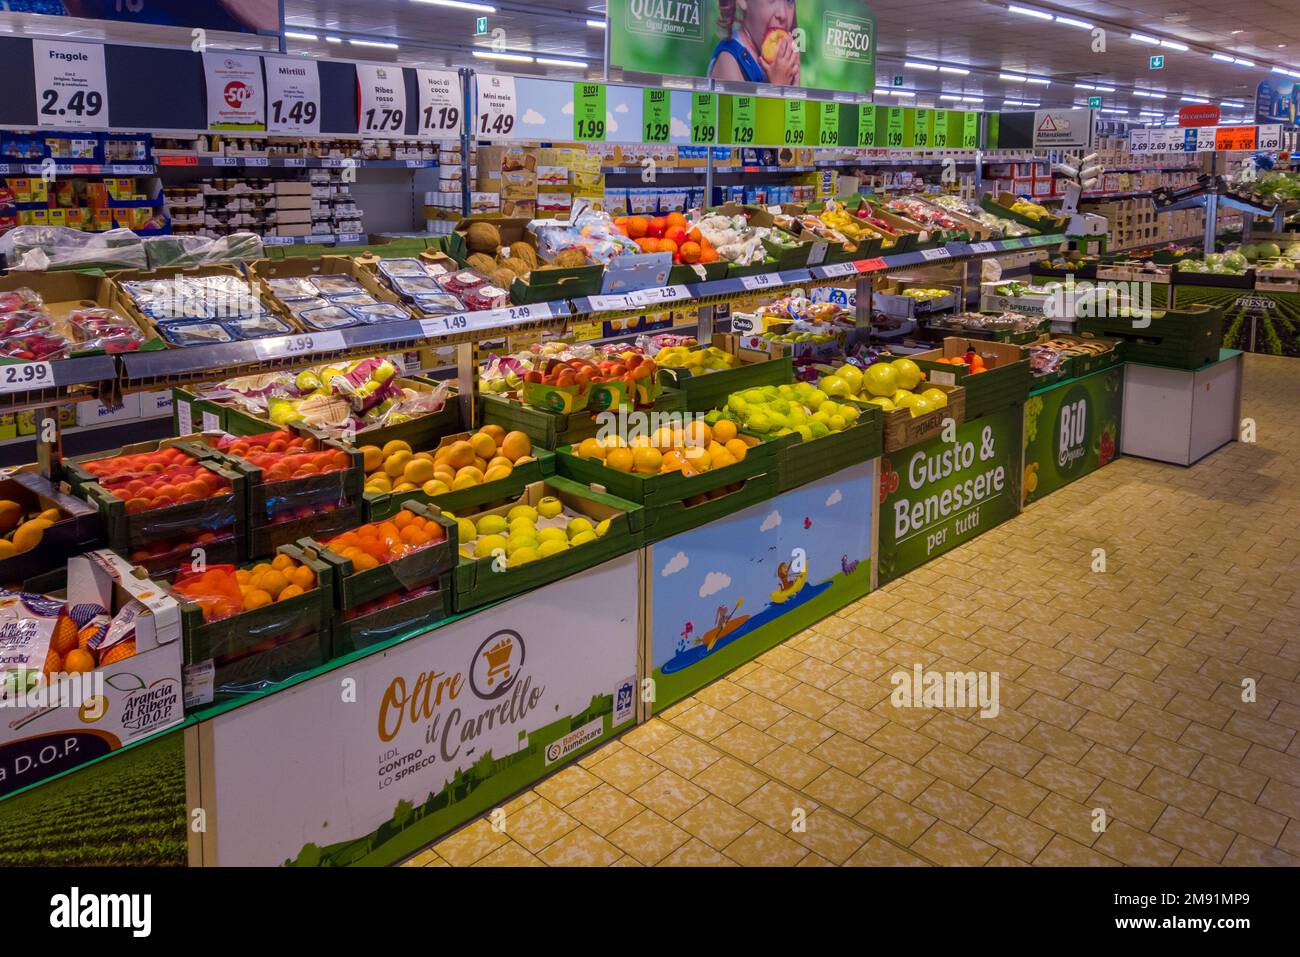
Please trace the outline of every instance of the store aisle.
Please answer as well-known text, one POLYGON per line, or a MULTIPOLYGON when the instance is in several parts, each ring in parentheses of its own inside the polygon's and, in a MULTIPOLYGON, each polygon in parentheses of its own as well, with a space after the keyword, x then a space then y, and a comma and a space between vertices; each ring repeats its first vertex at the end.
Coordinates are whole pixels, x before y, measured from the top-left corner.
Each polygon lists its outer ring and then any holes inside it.
POLYGON ((409 865, 773 865, 876 864, 1049 865, 1300 864, 1300 392, 1295 361, 1248 355, 1244 414, 1257 420, 1258 443, 1232 445, 1190 469, 1124 458, 1032 506, 1026 513, 821 622, 507 804, 503 833, 482 818, 408 860, 409 865), (1000 672, 1000 714, 895 708, 888 676, 919 662, 928 670, 1000 672), (1256 700, 1243 703, 1243 679, 1256 682, 1256 700), (1106 572, 1091 570, 1097 548, 1105 549, 1106 572))

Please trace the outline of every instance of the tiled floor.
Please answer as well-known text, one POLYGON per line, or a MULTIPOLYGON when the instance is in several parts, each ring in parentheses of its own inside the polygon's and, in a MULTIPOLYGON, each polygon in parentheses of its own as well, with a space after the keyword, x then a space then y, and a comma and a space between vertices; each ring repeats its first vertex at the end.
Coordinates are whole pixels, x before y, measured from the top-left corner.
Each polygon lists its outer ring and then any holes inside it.
POLYGON ((1250 356, 1243 414, 1257 420, 1258 443, 1231 445, 1190 469, 1125 458, 1030 507, 1028 512, 839 612, 508 803, 501 834, 482 818, 411 858, 410 865, 1043 865, 1300 864, 1300 361, 1250 356), (901 709, 891 706, 889 674, 918 662, 932 670, 989 670, 1001 674, 1001 712, 994 719, 956 711, 901 709), (1106 572, 1091 570, 1096 548, 1105 549, 1106 572), (1254 701, 1243 700, 1246 679, 1254 681, 1254 701))

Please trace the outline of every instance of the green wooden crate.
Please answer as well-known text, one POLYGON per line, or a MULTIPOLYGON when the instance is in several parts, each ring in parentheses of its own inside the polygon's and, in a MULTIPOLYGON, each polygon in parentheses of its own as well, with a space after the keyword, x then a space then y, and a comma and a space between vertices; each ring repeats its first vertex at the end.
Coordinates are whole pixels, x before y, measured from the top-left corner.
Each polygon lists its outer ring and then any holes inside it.
POLYGON ((459 514, 463 511, 487 508, 501 501, 517 499, 528 485, 554 474, 556 469, 554 453, 535 447, 530 454, 537 460, 514 468, 510 476, 493 482, 432 497, 419 489, 390 493, 363 492, 366 521, 378 521, 391 516, 406 502, 437 505, 441 510, 459 514))
POLYGON ((775 437, 767 440, 777 445, 777 492, 784 492, 832 474, 852 465, 867 461, 881 455, 883 448, 883 415, 878 406, 863 408, 855 405, 860 410, 859 421, 850 428, 808 441, 802 441, 797 434, 775 437))
MULTIPOLYGON (((404 422, 355 433, 356 446, 371 445, 382 446, 391 441, 404 441, 413 448, 435 445, 442 436, 463 430, 460 404, 455 395, 450 395, 441 411, 415 417, 404 422)), ((236 436, 255 435, 278 428, 268 420, 254 416, 233 407, 228 407, 225 414, 225 431, 236 436)))
POLYGON ((778 479, 777 442, 762 442, 750 448, 744 460, 719 469, 713 469, 688 477, 678 473, 647 475, 623 472, 608 468, 599 461, 577 457, 572 447, 557 448, 557 472, 584 485, 603 487, 616 496, 643 506, 647 542, 658 540, 698 526, 773 496, 776 492, 778 479))
POLYGON ((455 571, 455 606, 458 611, 467 611, 579 573, 637 549, 643 544, 643 509, 637 504, 555 475, 543 482, 534 483, 517 501, 496 508, 458 517, 477 520, 486 514, 505 514, 516 504, 534 505, 544 497, 552 496, 560 499, 567 511, 585 515, 596 523, 608 519, 611 523, 606 534, 596 540, 514 568, 494 566, 493 558, 473 559, 460 555, 455 571))
POLYGON ((675 285, 690 284, 721 279, 726 277, 727 263, 721 259, 710 263, 688 264, 678 264, 671 267, 666 285, 675 285), (705 273, 703 277, 696 271, 697 267, 705 273))
POLYGON ((927 379, 935 384, 962 385, 966 391, 965 420, 969 421, 1014 405, 1023 404, 1028 395, 1033 379, 1029 364, 1028 349, 1023 346, 962 337, 944 338, 941 348, 909 356, 926 374, 927 379), (981 373, 971 374, 966 367, 936 361, 941 357, 953 357, 965 354, 969 345, 982 355, 996 357, 996 363, 981 373))
POLYGON ((1196 369, 1218 358, 1223 342, 1223 314, 1220 308, 1206 305, 1182 307, 1174 310, 1152 312, 1148 325, 1136 326, 1132 318, 1079 318, 1076 323, 1080 334, 1086 337, 1105 337, 1121 340, 1124 360, 1182 369, 1196 369))
POLYGON ((451 572, 438 576, 436 582, 420 587, 417 595, 393 595, 393 601, 369 610, 355 609, 350 612, 336 615, 332 628, 333 658, 385 642, 417 629, 422 630, 452 615, 454 607, 454 580, 451 572))
MULTIPOLYGON (((528 435, 536 447, 553 450, 562 445, 576 444, 585 438, 596 437, 602 424, 591 412, 556 413, 490 394, 482 394, 480 401, 480 417, 484 424, 496 424, 509 431, 519 430, 528 435)), ((686 410, 685 393, 665 387, 651 408, 637 411, 672 412, 686 410)))
POLYGON ((351 560, 331 551, 326 544, 314 539, 304 539, 297 544, 303 552, 328 563, 333 568, 334 594, 333 607, 339 611, 349 611, 391 594, 430 583, 455 565, 457 553, 457 527, 455 521, 445 517, 436 510, 409 501, 401 507, 405 510, 435 521, 444 528, 447 537, 440 543, 421 548, 406 555, 370 569, 355 571, 351 560))
POLYGON ((661 367, 659 371, 660 380, 663 384, 680 390, 685 395, 685 409, 691 412, 706 412, 723 406, 728 396, 734 392, 762 386, 793 383, 793 357, 787 357, 743 364, 734 368, 696 375, 683 368, 661 367))
POLYGON ((213 683, 217 701, 255 690, 259 690, 327 662, 331 653, 332 596, 333 592, 332 569, 327 563, 311 557, 294 547, 287 545, 278 550, 313 569, 317 577, 317 587, 300 595, 217 621, 204 622, 200 606, 178 594, 181 610, 183 660, 188 667, 211 662, 214 667, 213 683))
POLYGON ((172 392, 173 406, 172 419, 174 436, 183 436, 211 429, 225 430, 225 415, 230 406, 202 398, 192 390, 182 387, 173 387, 172 392))
POLYGON ((99 508, 104 539, 113 550, 125 555, 133 549, 159 541, 208 531, 217 532, 230 526, 240 535, 247 529, 247 496, 244 476, 212 460, 206 460, 206 467, 229 480, 232 491, 219 496, 182 504, 136 512, 127 512, 123 500, 96 484, 85 484, 78 494, 99 508))

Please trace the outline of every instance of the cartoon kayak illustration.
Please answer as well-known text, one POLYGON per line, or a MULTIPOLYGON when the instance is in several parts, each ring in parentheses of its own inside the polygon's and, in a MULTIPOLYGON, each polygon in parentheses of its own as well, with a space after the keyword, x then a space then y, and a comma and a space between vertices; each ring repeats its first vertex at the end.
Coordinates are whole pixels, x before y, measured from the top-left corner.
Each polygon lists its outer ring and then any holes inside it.
POLYGON ((734 607, 729 610, 725 604, 718 607, 715 616, 715 627, 701 634, 697 639, 697 643, 711 651, 717 641, 739 628, 749 619, 748 615, 736 615, 744 600, 742 595, 737 601, 734 607))
POLYGON ((777 576, 780 587, 770 594, 771 603, 778 604, 784 603, 799 592, 807 582, 807 569, 806 565, 795 578, 791 579, 789 563, 783 562, 777 567, 777 576))

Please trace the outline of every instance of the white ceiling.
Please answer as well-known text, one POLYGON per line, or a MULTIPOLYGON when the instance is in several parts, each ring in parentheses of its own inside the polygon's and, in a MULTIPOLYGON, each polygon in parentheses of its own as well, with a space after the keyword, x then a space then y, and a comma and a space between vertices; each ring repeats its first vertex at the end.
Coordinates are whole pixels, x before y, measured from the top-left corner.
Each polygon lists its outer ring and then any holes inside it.
MULTIPOLYGON (((1105 52, 1094 52, 1092 31, 1010 12, 1004 4, 985 0, 871 0, 878 23, 879 85, 898 73, 917 98, 893 101, 922 106, 940 92, 984 96, 984 108, 998 110, 1007 99, 1057 106, 1085 99, 1092 91, 1076 88, 1076 82, 1115 87, 1116 93, 1101 92, 1104 108, 1127 109, 1136 120, 1140 111, 1177 110, 1182 96, 1241 100, 1252 110, 1255 87, 1276 65, 1300 71, 1300 19, 1297 0, 1240 0, 1227 6, 1208 0, 1081 0, 1021 3, 1026 7, 1087 22, 1105 30, 1105 52), (967 66, 970 76, 953 76, 903 66, 905 60, 967 66), (1189 51, 1157 47, 1130 39, 1132 31, 1186 45, 1189 51), (1050 86, 1008 82, 997 77, 1003 70, 1052 80, 1050 86), (1209 56, 1214 51, 1254 61, 1254 68, 1220 61, 1209 56), (1166 93, 1164 100, 1134 97, 1134 88, 1166 93), (1165 69, 1149 69, 1151 53, 1165 55, 1165 69)), ((287 30, 316 35, 317 40, 289 39, 290 52, 355 59, 394 59, 409 63, 472 65, 498 71, 580 77, 587 72, 581 68, 489 61, 472 57, 472 49, 488 50, 491 37, 474 37, 476 12, 411 0, 285 0, 287 30), (398 43, 398 50, 356 45, 356 39, 398 43), (344 42, 326 43, 326 35, 344 42)), ((592 0, 521 2, 484 0, 498 9, 487 14, 489 31, 501 30, 506 49, 530 55, 585 60, 594 74, 603 72, 604 31, 587 26, 587 18, 603 19, 603 3, 592 0)), ((178 31, 0 14, 0 30, 58 32, 140 42, 181 42, 178 31)), ((256 47, 262 40, 228 35, 217 39, 256 47)))

